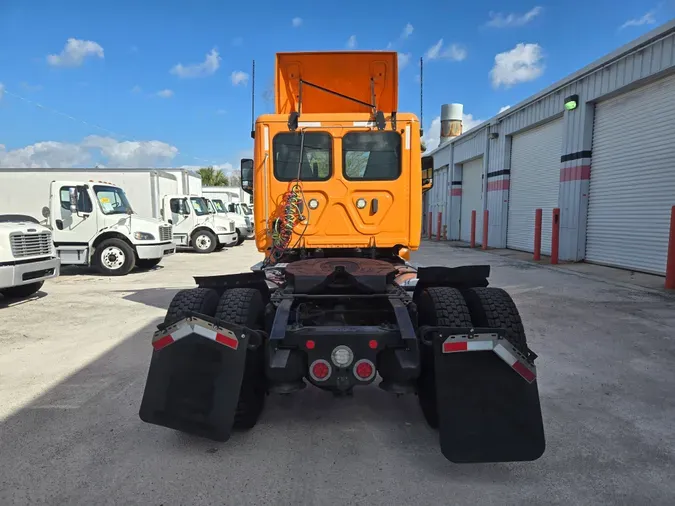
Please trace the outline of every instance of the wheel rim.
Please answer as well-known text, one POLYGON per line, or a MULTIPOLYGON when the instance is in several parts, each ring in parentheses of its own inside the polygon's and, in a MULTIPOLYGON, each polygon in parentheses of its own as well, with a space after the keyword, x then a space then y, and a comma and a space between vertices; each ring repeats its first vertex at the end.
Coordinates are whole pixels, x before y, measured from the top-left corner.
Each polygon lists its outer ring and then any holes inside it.
POLYGON ((102 251, 101 258, 102 264, 107 268, 111 270, 115 270, 120 268, 124 265, 126 258, 125 254, 120 248, 113 246, 109 246, 102 251))
POLYGON ((211 239, 206 235, 201 235, 197 237, 196 242, 198 249, 204 250, 208 249, 211 245, 211 239))

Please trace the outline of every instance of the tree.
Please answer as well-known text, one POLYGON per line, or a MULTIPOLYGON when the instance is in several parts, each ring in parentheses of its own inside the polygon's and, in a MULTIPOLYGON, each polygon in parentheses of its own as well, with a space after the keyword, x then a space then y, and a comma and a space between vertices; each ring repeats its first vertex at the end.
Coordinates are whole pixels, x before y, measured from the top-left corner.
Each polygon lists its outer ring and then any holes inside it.
POLYGON ((226 175, 220 170, 216 170, 211 166, 204 168, 200 168, 198 171, 202 179, 203 186, 230 186, 230 181, 227 175, 226 175))

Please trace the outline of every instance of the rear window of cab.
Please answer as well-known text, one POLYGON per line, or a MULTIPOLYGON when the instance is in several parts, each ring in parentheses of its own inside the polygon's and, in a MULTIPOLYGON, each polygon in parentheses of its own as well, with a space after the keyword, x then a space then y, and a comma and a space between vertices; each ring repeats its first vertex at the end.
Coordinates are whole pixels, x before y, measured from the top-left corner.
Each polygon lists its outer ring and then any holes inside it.
MULTIPOLYGON (((327 181, 333 173, 333 140, 330 134, 323 132, 304 132, 304 140, 301 132, 285 132, 276 134, 273 140, 273 169, 275 178, 280 181, 291 181, 297 179, 305 181, 327 181), (300 166, 300 153, 302 149, 302 163, 300 166)), ((343 178, 352 181, 362 181, 395 180, 401 175, 401 135, 393 130, 383 132, 348 132, 342 138, 342 154, 343 178)))

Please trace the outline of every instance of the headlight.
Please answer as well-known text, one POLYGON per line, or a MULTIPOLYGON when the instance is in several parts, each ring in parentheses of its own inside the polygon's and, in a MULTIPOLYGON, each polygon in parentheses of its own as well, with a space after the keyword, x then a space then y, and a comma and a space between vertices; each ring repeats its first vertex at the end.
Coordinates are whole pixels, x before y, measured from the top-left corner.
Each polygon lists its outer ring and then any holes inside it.
POLYGON ((153 240, 156 238, 152 234, 144 232, 135 232, 133 237, 137 240, 153 240))
POLYGON ((219 232, 228 232, 229 230, 225 227, 221 226, 217 226, 216 229, 219 232))

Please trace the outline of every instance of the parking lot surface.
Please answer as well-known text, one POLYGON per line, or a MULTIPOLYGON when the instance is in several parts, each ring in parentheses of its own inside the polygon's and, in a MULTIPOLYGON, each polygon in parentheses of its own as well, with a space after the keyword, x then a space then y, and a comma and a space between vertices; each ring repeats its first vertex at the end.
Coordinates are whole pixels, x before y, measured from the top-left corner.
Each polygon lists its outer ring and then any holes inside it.
POLYGON ((539 356, 537 362, 547 445, 545 456, 532 463, 454 465, 439 452, 437 434, 426 425, 414 396, 395 397, 373 386, 356 390, 353 398, 339 399, 311 387, 289 397, 270 396, 260 423, 250 432, 236 433, 229 442, 221 444, 142 423, 137 414, 151 354, 150 337, 177 289, 194 286, 192 275, 245 271, 262 258, 249 240, 244 245, 209 255, 181 253, 165 259, 157 270, 111 279, 69 268, 59 279, 47 282, 38 298, 8 306, 0 299, 0 505, 46 504, 61 505, 149 504, 154 505, 355 505, 434 504, 489 505, 675 505, 675 297, 658 291, 593 279, 563 269, 549 268, 493 254, 425 242, 412 261, 424 265, 492 264, 491 284, 509 290, 519 307, 531 347, 539 356))

